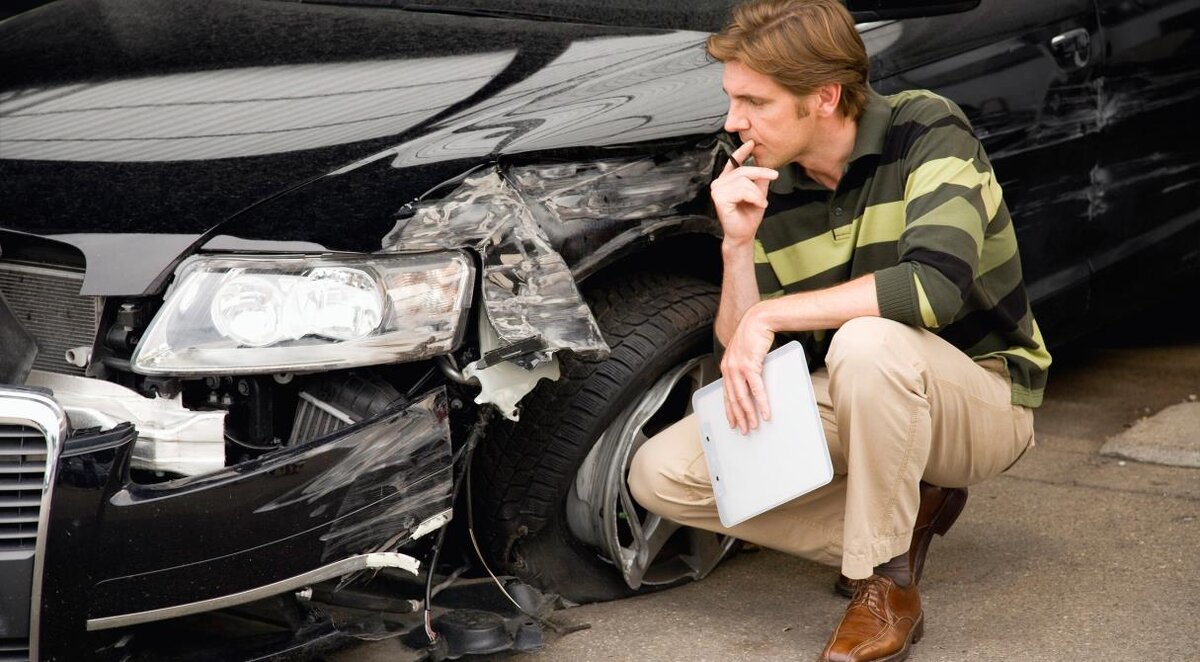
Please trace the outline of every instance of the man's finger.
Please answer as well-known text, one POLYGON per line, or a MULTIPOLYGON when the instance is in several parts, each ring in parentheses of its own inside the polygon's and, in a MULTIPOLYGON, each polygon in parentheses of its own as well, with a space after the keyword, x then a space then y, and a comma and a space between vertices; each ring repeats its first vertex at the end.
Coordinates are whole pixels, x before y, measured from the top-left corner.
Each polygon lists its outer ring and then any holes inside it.
POLYGON ((733 380, 734 390, 734 401, 732 405, 738 422, 738 426, 744 436, 749 430, 757 427, 757 421, 754 412, 753 400, 743 376, 739 375, 733 380))
POLYGON ((754 372, 737 370, 735 379, 726 381, 727 386, 732 380, 733 387, 735 415, 739 417, 740 428, 743 434, 747 434, 749 430, 758 428, 758 414, 756 410, 756 401, 765 400, 765 390, 760 375, 754 372))
POLYGON ((735 397, 732 386, 733 381, 726 373, 725 365, 722 365, 723 380, 723 400, 725 408, 727 421, 731 429, 739 426, 734 403, 735 397))
POLYGON ((753 148, 753 141, 749 141, 730 153, 721 172, 721 177, 742 166, 743 163, 749 155, 753 148), (745 149, 749 146, 749 150, 745 149))
POLYGON ((755 409, 755 399, 747 389, 745 397, 739 401, 747 426, 750 430, 757 429, 758 425, 758 416, 755 409))
POLYGON ((758 412, 764 422, 770 419, 770 409, 765 390, 765 386, 760 375, 754 374, 748 379, 751 394, 755 402, 758 406, 758 412))
POLYGON ((723 389, 723 404, 724 404, 727 421, 731 429, 735 427, 736 423, 731 404, 731 397, 728 388, 728 383, 727 381, 723 389))
POLYGON ((737 169, 737 174, 757 183, 761 181, 773 181, 779 177, 779 172, 774 169, 756 166, 742 166, 737 169))
POLYGON ((767 209, 768 203, 766 195, 755 183, 742 180, 744 184, 739 191, 739 200, 763 209, 767 209))
POLYGON ((731 156, 739 165, 744 163, 750 156, 755 146, 755 141, 751 140, 748 140, 733 152, 731 156))
POLYGON ((724 383, 725 401, 730 428, 735 428, 742 429, 743 425, 741 418, 741 411, 737 402, 738 396, 736 390, 736 386, 737 380, 726 374, 724 383))
POLYGON ((743 435, 746 434, 746 424, 742 408, 736 397, 735 397, 731 403, 731 407, 734 414, 734 422, 733 427, 735 427, 742 432, 743 435))

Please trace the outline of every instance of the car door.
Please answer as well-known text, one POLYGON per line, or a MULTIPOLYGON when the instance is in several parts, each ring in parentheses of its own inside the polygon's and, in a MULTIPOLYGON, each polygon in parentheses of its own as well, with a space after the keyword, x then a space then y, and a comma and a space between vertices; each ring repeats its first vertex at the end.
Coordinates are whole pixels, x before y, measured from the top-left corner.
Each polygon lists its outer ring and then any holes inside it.
POLYGON ((1095 80, 1099 51, 1098 21, 1092 0, 984 0, 972 10, 948 15, 905 20, 861 27, 872 61, 874 87, 885 94, 916 88, 929 89, 954 100, 962 107, 988 152, 1011 212, 1020 244, 1027 289, 1046 340, 1053 345, 1074 334, 1076 323, 1088 310, 1090 285, 1089 248, 1086 231, 1089 215, 1090 172, 1097 159, 1098 103, 1095 80))
POLYGON ((1099 78, 1102 107, 1099 162, 1093 170, 1092 221, 1090 231, 1096 236, 1093 261, 1096 304, 1104 316, 1113 317, 1129 312, 1132 306, 1154 298, 1148 295, 1185 271, 1200 272, 1200 139, 1194 126, 1200 107, 1200 0, 1099 0, 1100 19, 1108 50, 1099 78))

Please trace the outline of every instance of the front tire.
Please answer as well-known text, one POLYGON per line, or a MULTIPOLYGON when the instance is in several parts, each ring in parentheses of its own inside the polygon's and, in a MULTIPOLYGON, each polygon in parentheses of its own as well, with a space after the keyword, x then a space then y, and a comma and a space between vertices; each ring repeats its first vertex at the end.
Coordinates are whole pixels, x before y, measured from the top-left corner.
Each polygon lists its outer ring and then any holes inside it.
POLYGON ((492 561, 528 582, 577 604, 614 599, 701 578, 731 551, 734 539, 679 526, 644 511, 630 496, 626 481, 629 461, 641 443, 691 411, 691 393, 717 376, 712 354, 712 325, 720 292, 713 284, 679 275, 646 273, 595 288, 587 297, 612 353, 606 361, 591 361, 560 355, 562 379, 542 384, 524 400, 519 423, 502 422, 491 439, 481 447, 473 465, 476 517, 492 561))

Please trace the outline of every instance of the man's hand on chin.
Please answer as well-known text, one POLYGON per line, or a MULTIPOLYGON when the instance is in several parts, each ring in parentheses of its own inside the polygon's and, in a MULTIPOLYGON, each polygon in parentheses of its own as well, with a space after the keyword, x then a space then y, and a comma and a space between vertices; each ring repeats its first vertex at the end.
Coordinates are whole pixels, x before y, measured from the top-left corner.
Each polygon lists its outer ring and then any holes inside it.
POLYGON ((758 418, 769 420, 770 412, 762 376, 764 361, 773 343, 775 332, 767 323, 765 301, 751 307, 742 318, 728 343, 720 366, 724 380, 724 399, 727 418, 731 427, 737 427, 743 435, 758 427, 758 418))
POLYGON ((720 176, 710 184, 710 193, 726 242, 745 245, 752 244, 757 230, 763 219, 764 212, 768 205, 767 196, 770 182, 778 178, 779 173, 774 169, 741 165, 750 156, 755 145, 754 140, 749 140, 731 154, 720 176))

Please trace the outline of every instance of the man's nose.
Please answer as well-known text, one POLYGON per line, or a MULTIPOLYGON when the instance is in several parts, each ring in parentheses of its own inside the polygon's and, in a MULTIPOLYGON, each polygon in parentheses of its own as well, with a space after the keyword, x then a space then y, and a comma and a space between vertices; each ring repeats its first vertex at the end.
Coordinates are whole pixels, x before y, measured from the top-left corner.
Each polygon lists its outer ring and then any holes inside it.
POLYGON ((736 111, 735 107, 731 104, 728 111, 724 125, 725 132, 736 133, 750 128, 748 122, 742 114, 736 111))

